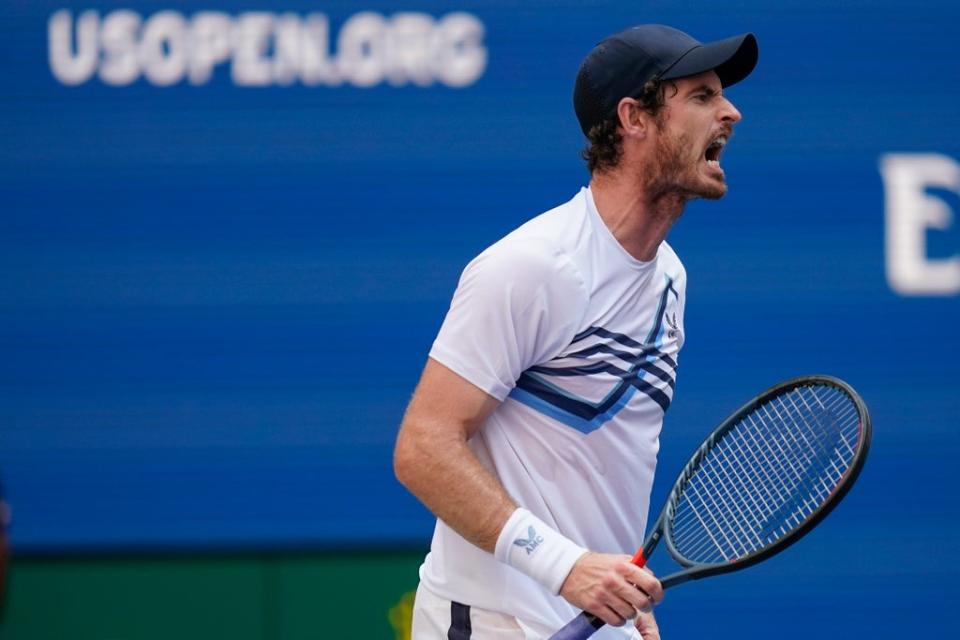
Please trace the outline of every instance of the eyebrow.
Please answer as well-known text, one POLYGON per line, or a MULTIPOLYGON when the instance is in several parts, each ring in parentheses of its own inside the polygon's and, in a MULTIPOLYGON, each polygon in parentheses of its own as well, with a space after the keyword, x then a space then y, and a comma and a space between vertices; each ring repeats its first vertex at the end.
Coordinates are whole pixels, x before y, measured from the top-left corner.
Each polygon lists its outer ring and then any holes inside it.
POLYGON ((687 95, 693 95, 702 92, 711 95, 722 95, 722 91, 718 91, 710 85, 704 83, 695 87, 689 91, 687 95))

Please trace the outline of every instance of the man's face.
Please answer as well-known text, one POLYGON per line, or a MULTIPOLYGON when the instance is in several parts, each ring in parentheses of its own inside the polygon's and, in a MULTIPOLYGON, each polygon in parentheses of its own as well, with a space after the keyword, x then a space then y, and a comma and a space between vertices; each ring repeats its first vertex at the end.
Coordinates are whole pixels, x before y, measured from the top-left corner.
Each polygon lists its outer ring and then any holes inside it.
POLYGON ((666 87, 666 104, 658 115, 655 136, 654 168, 644 180, 653 194, 679 193, 687 199, 700 197, 711 199, 721 198, 727 191, 724 172, 720 165, 720 156, 724 145, 731 136, 733 125, 741 119, 741 113, 723 96, 720 80, 715 72, 711 71, 699 75, 679 79, 666 87))

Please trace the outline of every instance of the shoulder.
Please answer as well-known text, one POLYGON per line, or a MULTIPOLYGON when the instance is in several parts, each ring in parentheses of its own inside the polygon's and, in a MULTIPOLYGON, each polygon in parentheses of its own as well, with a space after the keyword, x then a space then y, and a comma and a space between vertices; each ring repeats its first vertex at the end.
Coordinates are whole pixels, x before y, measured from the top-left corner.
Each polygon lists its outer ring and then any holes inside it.
POLYGON ((531 293, 537 289, 545 289, 561 295, 587 296, 587 289, 581 267, 574 257, 583 232, 582 225, 583 215, 577 215, 579 200, 583 196, 579 194, 571 200, 528 221, 486 249, 470 262, 464 271, 464 278, 479 278, 502 286, 507 285, 517 288, 522 293, 531 293))
POLYGON ((673 267, 676 268, 683 269, 683 265, 678 255, 671 245, 665 240, 661 243, 659 257, 667 268, 673 267))
POLYGON ((675 283, 686 284, 686 270, 679 256, 668 242, 664 241, 661 246, 661 249, 658 258, 661 262, 661 268, 675 283))
POLYGON ((565 247, 554 238, 532 233, 515 233, 507 236, 485 250, 468 264, 462 276, 461 286, 470 280, 500 289, 509 288, 515 295, 532 297, 539 292, 545 292, 551 296, 572 296, 571 300, 588 295, 583 275, 565 247))

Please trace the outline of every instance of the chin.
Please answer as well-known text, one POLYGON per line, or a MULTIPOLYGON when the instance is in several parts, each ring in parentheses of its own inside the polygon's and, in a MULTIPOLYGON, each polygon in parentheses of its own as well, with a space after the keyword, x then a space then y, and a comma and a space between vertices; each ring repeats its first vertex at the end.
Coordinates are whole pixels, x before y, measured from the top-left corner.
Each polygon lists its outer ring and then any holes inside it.
POLYGON ((725 182, 719 185, 703 192, 701 196, 705 199, 715 200, 723 198, 726 195, 728 188, 725 182))
POLYGON ((727 184, 723 181, 710 180, 712 181, 702 181, 691 187, 688 191, 693 198, 699 198, 711 200, 717 200, 722 198, 726 195, 728 188, 727 184))

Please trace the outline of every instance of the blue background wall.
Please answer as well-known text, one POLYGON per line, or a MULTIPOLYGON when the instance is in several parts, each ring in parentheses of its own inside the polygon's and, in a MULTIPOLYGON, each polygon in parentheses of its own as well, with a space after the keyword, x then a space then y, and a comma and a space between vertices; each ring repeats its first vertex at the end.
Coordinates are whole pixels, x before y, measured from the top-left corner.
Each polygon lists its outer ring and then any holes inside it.
MULTIPOLYGON (((96 76, 71 87, 52 73, 47 24, 56 11, 111 13, 121 5, 68 2, 5 2, 0 9, 0 464, 13 513, 12 546, 20 555, 125 550, 404 548, 425 546, 433 520, 393 479, 389 457, 396 428, 463 265, 482 248, 524 220, 572 196, 588 177, 576 155, 583 144, 569 98, 579 59, 604 35, 640 21, 673 24, 706 41, 749 30, 758 35, 762 56, 753 76, 727 93, 745 116, 723 158, 731 193, 719 203, 693 203, 670 237, 689 271, 687 330, 677 394, 665 425, 656 503, 701 435, 748 397, 783 377, 821 371, 845 378, 865 396, 874 416, 875 446, 861 482, 835 516, 788 555, 744 575, 689 586, 672 595, 674 611, 750 614, 791 622, 782 637, 842 637, 860 624, 880 636, 942 637, 957 595, 960 561, 943 551, 960 542, 960 482, 952 472, 960 449, 960 299, 954 290, 918 295, 893 290, 885 273, 885 191, 879 163, 886 154, 939 154, 946 163, 960 164, 959 10, 953 2, 734 2, 720 7, 704 2, 466 2, 457 6, 481 23, 486 61, 476 81, 462 87, 416 84, 239 86, 223 62, 204 83, 108 85, 96 76)), ((237 18, 243 11, 326 15, 332 38, 357 13, 416 11, 440 20, 454 9, 440 2, 285 3, 135 2, 124 4, 143 19, 172 9, 188 20, 201 8, 237 18)), ((930 261, 960 255, 960 185, 927 190, 954 218, 925 234, 930 261)))

